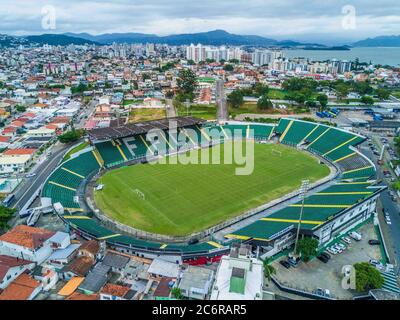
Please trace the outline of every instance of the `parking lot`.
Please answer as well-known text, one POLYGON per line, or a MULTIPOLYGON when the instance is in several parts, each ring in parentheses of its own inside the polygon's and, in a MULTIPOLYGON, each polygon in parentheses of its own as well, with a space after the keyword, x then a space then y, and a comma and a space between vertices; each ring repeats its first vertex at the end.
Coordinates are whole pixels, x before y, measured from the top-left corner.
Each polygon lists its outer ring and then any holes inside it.
POLYGON ((328 263, 324 263, 317 259, 314 259, 307 263, 301 262, 297 268, 293 268, 287 269, 279 264, 279 260, 286 259, 286 256, 274 262, 273 265, 276 269, 276 278, 280 283, 289 287, 312 292, 318 288, 329 289, 332 297, 339 299, 353 299, 354 293, 348 290, 344 290, 341 286, 341 271, 343 266, 347 265, 351 265, 358 262, 366 262, 372 259, 381 260, 381 255, 380 246, 372 246, 368 244, 368 240, 373 239, 378 239, 372 222, 364 225, 358 230, 362 235, 362 240, 357 242, 353 240, 346 250, 340 254, 332 255, 328 263))

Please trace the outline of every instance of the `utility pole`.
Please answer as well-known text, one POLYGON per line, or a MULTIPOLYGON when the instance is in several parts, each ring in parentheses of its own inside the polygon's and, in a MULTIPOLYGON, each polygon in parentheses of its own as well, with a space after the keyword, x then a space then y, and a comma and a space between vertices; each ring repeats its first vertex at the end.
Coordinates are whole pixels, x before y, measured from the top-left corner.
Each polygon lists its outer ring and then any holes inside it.
POLYGON ((302 218, 304 210, 304 205, 305 197, 309 187, 309 180, 303 180, 302 183, 300 190, 300 194, 302 201, 302 203, 299 218, 297 230, 295 244, 294 251, 294 255, 296 255, 299 237, 300 230, 301 226, 302 218))

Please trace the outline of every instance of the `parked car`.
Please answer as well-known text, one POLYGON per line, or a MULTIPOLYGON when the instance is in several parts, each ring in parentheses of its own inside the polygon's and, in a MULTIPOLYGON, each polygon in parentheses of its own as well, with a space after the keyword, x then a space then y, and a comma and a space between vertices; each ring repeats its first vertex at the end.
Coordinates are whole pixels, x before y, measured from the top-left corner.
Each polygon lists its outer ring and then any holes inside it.
POLYGON ((329 260, 331 259, 331 257, 327 252, 323 252, 319 255, 323 255, 324 256, 329 260))
POLYGON ((389 225, 391 225, 391 220, 389 214, 386 214, 385 217, 385 222, 389 225))
POLYGON ((352 243, 350 238, 346 236, 347 237, 343 237, 342 240, 343 241, 347 244, 351 244, 352 243))
POLYGON ((280 263, 280 264, 287 269, 288 269, 292 266, 285 260, 282 260, 278 262, 280 263))
POLYGON ((370 259, 369 262, 370 264, 374 266, 378 269, 382 270, 384 269, 384 265, 380 262, 379 261, 374 259, 370 259))
POLYGON ((360 241, 362 239, 362 235, 359 233, 355 231, 352 232, 351 233, 350 231, 349 236, 352 238, 357 241, 360 241))
POLYGON ((327 259, 325 255, 320 254, 320 255, 317 256, 317 260, 318 259, 324 263, 326 263, 330 260, 328 259, 327 259))
POLYGON ((372 239, 368 241, 369 245, 379 245, 382 243, 380 241, 375 239, 372 239))
POLYGON ((324 297, 328 297, 328 299, 331 295, 330 296, 330 291, 327 289, 317 288, 314 293, 318 296, 324 297))
POLYGON ((29 178, 37 176, 36 175, 36 173, 28 173, 27 175, 26 173, 26 178, 29 178))
POLYGON ((332 254, 335 255, 337 255, 339 253, 338 250, 335 249, 331 247, 329 247, 328 249, 327 247, 327 251, 332 254))
POLYGON ((335 244, 337 245, 337 247, 341 248, 343 250, 347 249, 347 248, 344 244, 340 243, 335 244))

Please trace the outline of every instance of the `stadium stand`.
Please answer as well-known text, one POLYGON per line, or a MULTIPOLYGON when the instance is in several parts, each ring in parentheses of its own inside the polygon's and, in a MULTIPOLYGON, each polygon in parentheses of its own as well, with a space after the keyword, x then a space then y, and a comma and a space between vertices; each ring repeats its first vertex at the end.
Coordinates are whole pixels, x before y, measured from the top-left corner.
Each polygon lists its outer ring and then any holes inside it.
MULTIPOLYGON (((234 136, 244 138, 248 138, 252 129, 256 140, 269 140, 273 132, 280 136, 279 142, 290 145, 301 145, 335 163, 342 170, 342 175, 335 184, 315 194, 306 197, 302 225, 302 230, 313 230, 359 203, 380 192, 381 188, 373 186, 374 181, 369 181, 375 172, 375 167, 364 157, 359 154, 354 147, 363 142, 364 138, 353 133, 315 123, 283 118, 277 126, 249 123, 237 123, 231 122, 221 125, 190 117, 175 118, 177 125, 173 130, 177 130, 184 138, 184 142, 168 132, 168 123, 166 119, 116 127, 96 129, 89 132, 89 136, 94 148, 81 153, 61 164, 49 177, 42 190, 42 197, 51 198, 52 203, 60 202, 68 212, 61 218, 76 231, 88 237, 104 240, 114 246, 160 253, 175 254, 193 258, 211 255, 215 256, 227 250, 227 246, 211 241, 188 245, 170 244, 143 240, 120 234, 108 229, 95 219, 91 217, 91 213, 83 211, 75 201, 78 188, 89 176, 103 166, 109 167, 135 159, 143 159, 149 151, 150 142, 145 138, 148 131, 152 129, 161 129, 166 153, 172 153, 184 144, 192 148, 200 144, 208 146, 212 138, 222 142, 234 136), (78 216, 71 213, 81 211, 78 216), (199 142, 197 137, 201 137, 199 142)), ((227 235, 227 239, 267 241, 292 229, 298 224, 300 201, 260 219, 227 235)))

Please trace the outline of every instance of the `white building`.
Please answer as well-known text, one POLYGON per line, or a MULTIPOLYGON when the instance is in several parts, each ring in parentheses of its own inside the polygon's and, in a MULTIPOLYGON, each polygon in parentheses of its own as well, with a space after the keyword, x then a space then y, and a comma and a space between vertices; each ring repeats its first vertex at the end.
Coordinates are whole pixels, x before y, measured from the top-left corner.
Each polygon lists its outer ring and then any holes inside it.
POLYGON ((200 44, 196 45, 192 44, 186 48, 186 59, 195 61, 197 63, 201 61, 205 61, 207 58, 206 47, 200 44))
POLYGON ((231 252, 229 256, 223 256, 217 271, 216 277, 211 296, 211 300, 262 300, 263 294, 263 281, 264 277, 263 272, 263 262, 251 256, 251 247, 243 244, 241 245, 232 247, 231 252))
POLYGON ((30 227, 23 225, 17 225, 15 228, 0 236, 0 255, 4 255, 19 258, 40 264, 50 256, 53 250, 50 239, 55 233, 44 229, 30 227))
POLYGON ((36 264, 33 262, 22 259, 17 258, 3 255, 0 255, 0 289, 4 289, 21 274, 28 270, 32 270, 36 264))
POLYGON ((214 273, 212 270, 201 267, 189 266, 187 270, 183 273, 180 281, 178 286, 182 293, 182 295, 190 299, 194 299, 205 300, 210 291, 212 285, 214 273))

